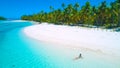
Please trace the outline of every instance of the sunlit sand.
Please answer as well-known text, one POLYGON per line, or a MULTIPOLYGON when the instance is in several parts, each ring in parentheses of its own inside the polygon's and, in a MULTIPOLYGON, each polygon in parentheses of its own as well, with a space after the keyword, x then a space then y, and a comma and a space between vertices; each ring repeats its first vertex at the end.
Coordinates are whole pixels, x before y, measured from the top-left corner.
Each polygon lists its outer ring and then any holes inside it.
POLYGON ((58 44, 62 46, 62 45, 71 46, 77 47, 84 48, 96 51, 96 52, 100 52, 113 55, 116 56, 120 56, 120 45, 119 47, 120 41, 119 43, 120 39, 120 34, 119 32, 115 32, 108 30, 103 29, 91 28, 78 27, 74 26, 66 26, 56 25, 44 23, 44 24, 35 25, 28 27, 27 27, 24 29, 24 33, 28 36, 34 39, 54 44, 58 44))

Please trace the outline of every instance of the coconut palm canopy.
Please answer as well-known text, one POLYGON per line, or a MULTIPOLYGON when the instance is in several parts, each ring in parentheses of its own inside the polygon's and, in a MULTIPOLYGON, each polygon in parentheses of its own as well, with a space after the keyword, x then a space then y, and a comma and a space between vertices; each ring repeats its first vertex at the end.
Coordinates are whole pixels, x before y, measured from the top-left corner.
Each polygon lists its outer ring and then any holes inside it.
MULTIPOLYGON (((0 16, 1 16, 11 19, 21 19, 19 18, 23 15, 24 15, 28 14, 26 15, 37 13, 41 11, 42 10, 46 11, 44 12, 49 12, 50 11, 49 6, 55 7, 53 8, 56 9, 60 8, 62 3, 66 3, 64 4, 67 5, 71 3, 71 4, 75 4, 77 1, 80 5, 80 6, 84 5, 86 1, 90 1, 91 5, 95 5, 96 7, 98 5, 103 1, 105 0, 96 0, 98 1, 94 0, 0 0, 0 16)), ((108 5, 109 3, 110 5, 110 2, 116 1, 114 0, 106 0, 108 5)))
POLYGON ((42 11, 38 13, 30 15, 24 15, 20 18, 24 20, 29 20, 41 22, 47 22, 57 24, 75 25, 90 26, 92 25, 97 26, 103 26, 107 28, 119 27, 120 25, 120 1, 118 0, 115 1, 110 3, 110 6, 109 4, 108 6, 106 1, 101 2, 99 6, 92 6, 90 2, 88 1, 85 3, 86 4, 82 6, 78 3, 65 5, 67 4, 63 3, 61 5, 62 8, 54 9, 54 7, 52 6, 49 7, 51 11, 49 12, 42 11))

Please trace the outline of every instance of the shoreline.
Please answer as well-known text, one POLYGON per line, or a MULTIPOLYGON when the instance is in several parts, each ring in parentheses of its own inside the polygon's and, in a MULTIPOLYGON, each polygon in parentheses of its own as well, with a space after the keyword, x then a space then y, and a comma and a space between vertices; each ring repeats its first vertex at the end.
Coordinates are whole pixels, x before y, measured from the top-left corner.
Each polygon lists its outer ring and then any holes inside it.
POLYGON ((78 27, 80 28, 73 26, 67 26, 61 25, 45 24, 46 23, 43 24, 35 25, 24 28, 23 31, 25 35, 33 39, 35 39, 39 41, 45 42, 45 43, 64 45, 68 46, 77 47, 88 49, 95 51, 101 52, 104 53, 113 55, 120 56, 120 52, 119 54, 120 48, 119 43, 120 39, 117 37, 120 37, 120 33, 119 32, 115 32, 100 30, 98 30, 94 28, 90 28, 78 27))

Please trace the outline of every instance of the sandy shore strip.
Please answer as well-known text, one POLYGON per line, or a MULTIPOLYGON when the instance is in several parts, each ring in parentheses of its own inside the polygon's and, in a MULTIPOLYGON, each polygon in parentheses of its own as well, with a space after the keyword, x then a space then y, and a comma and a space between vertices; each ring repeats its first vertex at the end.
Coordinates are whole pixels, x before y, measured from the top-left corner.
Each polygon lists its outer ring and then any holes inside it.
POLYGON ((51 43, 56 44, 70 46, 74 46, 90 49, 97 51, 101 51, 101 52, 110 54, 120 56, 120 32, 113 32, 108 30, 108 31, 102 29, 90 28, 78 27, 74 26, 70 26, 56 25, 44 23, 43 24, 35 25, 27 27, 24 29, 23 30, 25 34, 31 38, 42 41, 47 43, 51 43))

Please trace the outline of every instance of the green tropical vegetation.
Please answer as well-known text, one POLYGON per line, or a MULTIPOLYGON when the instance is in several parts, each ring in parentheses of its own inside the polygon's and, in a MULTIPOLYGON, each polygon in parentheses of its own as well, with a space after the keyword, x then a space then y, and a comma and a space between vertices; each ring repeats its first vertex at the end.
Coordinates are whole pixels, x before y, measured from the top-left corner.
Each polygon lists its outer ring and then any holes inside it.
POLYGON ((64 3, 61 5, 62 9, 54 9, 54 7, 50 6, 50 10, 51 10, 50 12, 46 12, 42 11, 36 14, 30 15, 24 15, 20 18, 23 20, 27 20, 41 22, 39 23, 44 22, 45 22, 57 24, 71 25, 84 26, 90 27, 93 26, 100 27, 111 28, 120 27, 120 0, 116 0, 116 1, 110 3, 110 5, 107 5, 106 1, 102 2, 99 6, 91 6, 90 2, 85 2, 87 3, 83 6, 80 6, 79 3, 77 3, 73 5, 74 4, 68 4, 67 7, 64 3))
POLYGON ((6 20, 6 18, 5 18, 1 16, 0 15, 0 20, 6 20))

